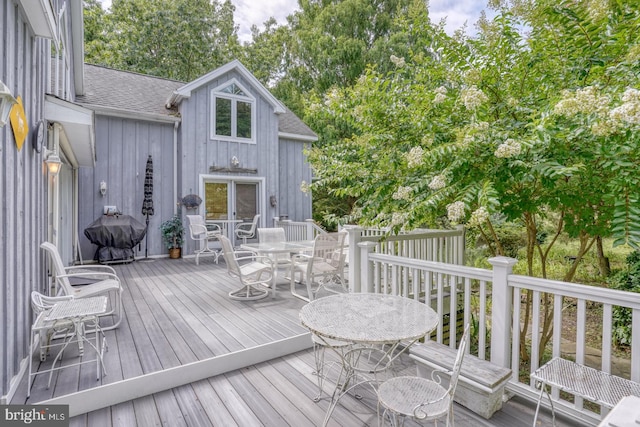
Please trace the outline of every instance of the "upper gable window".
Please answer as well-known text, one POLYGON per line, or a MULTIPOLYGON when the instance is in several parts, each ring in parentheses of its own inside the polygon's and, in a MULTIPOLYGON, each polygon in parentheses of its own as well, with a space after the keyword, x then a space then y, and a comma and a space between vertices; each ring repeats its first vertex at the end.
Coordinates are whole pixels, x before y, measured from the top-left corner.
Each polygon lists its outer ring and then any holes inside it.
POLYGON ((254 142, 255 104, 255 99, 234 79, 212 90, 211 94, 212 102, 212 115, 211 138, 216 139, 221 138, 238 140, 248 142, 254 142))

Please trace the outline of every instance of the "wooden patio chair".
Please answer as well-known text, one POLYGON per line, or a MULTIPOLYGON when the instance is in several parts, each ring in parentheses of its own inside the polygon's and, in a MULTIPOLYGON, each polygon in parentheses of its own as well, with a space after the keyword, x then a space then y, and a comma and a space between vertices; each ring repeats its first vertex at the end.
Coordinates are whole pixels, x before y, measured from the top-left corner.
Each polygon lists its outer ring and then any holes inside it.
POLYGON ((292 257, 292 262, 290 284, 292 294, 304 300, 311 301, 315 299, 322 290, 331 293, 341 293, 348 292, 343 277, 345 257, 344 246, 347 233, 341 232, 337 233, 325 233, 317 235, 314 241, 312 254, 298 254, 292 257), (306 282, 307 298, 296 292, 296 273, 299 278, 298 283, 306 282))
POLYGON ((384 422, 385 415, 389 416, 392 426, 402 425, 404 418, 408 417, 418 420, 436 420, 446 416, 446 427, 453 426, 453 401, 461 366, 468 346, 470 326, 468 323, 463 333, 452 370, 449 372, 434 370, 430 379, 414 376, 403 376, 392 378, 379 385, 378 392, 378 407, 379 425, 384 422), (446 389, 441 384, 442 375, 450 375, 449 385, 446 389), (385 410, 380 415, 380 408, 385 410))
POLYGON ((273 261, 268 256, 259 256, 250 251, 234 251, 230 240, 222 234, 219 238, 222 246, 222 251, 227 267, 227 271, 230 276, 240 280, 242 287, 237 290, 229 292, 229 298, 237 300, 254 300, 265 298, 269 293, 269 288, 273 279, 274 269, 273 261))
POLYGON ((186 215, 189 223, 190 238, 196 242, 199 248, 194 251, 196 263, 196 265, 199 265, 199 256, 203 254, 210 254, 214 256, 214 260, 217 264, 220 253, 221 252, 212 250, 209 246, 209 242, 217 240, 222 233, 220 226, 216 224, 211 224, 207 225, 201 215, 186 215))
POLYGON ((112 267, 103 265, 88 265, 65 267, 60 256, 56 246, 49 242, 44 242, 39 246, 48 253, 51 261, 51 273, 55 280, 54 295, 69 295, 75 298, 84 298, 105 295, 109 298, 109 306, 111 310, 100 316, 115 316, 113 324, 107 327, 102 328, 103 331, 110 330, 118 327, 122 319, 122 293, 123 291, 120 280, 112 267), (72 286, 70 279, 76 278, 90 282, 87 284, 76 286, 72 286))
POLYGON ((260 214, 256 214, 253 218, 251 223, 245 222, 247 223, 241 223, 236 226, 234 231, 237 238, 242 240, 244 245, 248 239, 252 239, 256 236, 256 232, 257 224, 260 218, 260 214))

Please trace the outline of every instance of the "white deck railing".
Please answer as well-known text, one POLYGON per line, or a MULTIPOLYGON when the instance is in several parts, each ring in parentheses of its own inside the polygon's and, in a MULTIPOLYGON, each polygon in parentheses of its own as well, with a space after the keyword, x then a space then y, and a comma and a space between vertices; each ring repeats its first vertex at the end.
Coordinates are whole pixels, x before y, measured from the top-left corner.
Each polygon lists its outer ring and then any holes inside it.
POLYGON ((319 234, 327 232, 323 228, 319 226, 311 219, 302 222, 298 222, 289 220, 281 220, 278 218, 274 218, 274 227, 284 228, 287 241, 292 241, 313 240, 319 234))
MULTIPOLYGON (((464 265, 464 231, 463 227, 453 230, 435 230, 421 229, 395 235, 391 235, 385 230, 368 229, 354 226, 344 226, 343 230, 348 231, 348 249, 347 260, 349 267, 349 285, 355 291, 360 291, 363 285, 359 274, 355 274, 358 269, 350 267, 358 266, 363 269, 361 251, 354 249, 366 242, 369 253, 384 254, 405 258, 447 263, 457 265, 464 265)), ((401 276, 393 278, 396 282, 401 281, 401 276)))
MULTIPOLYGON (((563 356, 584 364, 640 382, 640 294, 578 284, 547 280, 511 274, 516 260, 504 257, 490 258, 493 270, 472 268, 447 262, 438 262, 377 252, 377 244, 363 239, 356 249, 352 245, 349 252, 357 252, 361 261, 357 264, 350 264, 350 275, 357 277, 358 288, 353 291, 391 293, 430 302, 442 318, 435 335, 436 341, 443 342, 444 332, 451 326, 452 338, 463 333, 454 326, 460 315, 465 323, 470 322, 474 325, 473 352, 477 356, 513 370, 514 374, 508 388, 513 392, 528 399, 537 400, 539 392, 528 382, 528 374, 538 367, 539 353, 537 349, 540 341, 543 307, 540 301, 548 293, 553 306, 553 334, 545 356, 563 356), (612 334, 612 313, 614 305, 632 309, 632 344, 629 360, 621 362, 613 356, 612 334), (520 335, 522 297, 529 290, 533 296, 531 323, 525 338, 520 335), (575 324, 575 355, 562 353, 562 330, 568 328, 569 321, 575 324), (521 358, 519 350, 521 339, 525 339, 531 355, 531 363, 525 375, 520 379, 521 358), (601 310, 597 323, 603 328, 587 331, 587 309, 592 314, 601 310), (601 334, 600 346, 594 349, 585 344, 587 334, 601 334), (571 319, 564 315, 564 305, 569 302, 576 305, 576 315, 571 319), (593 360, 586 356, 590 351, 601 355, 595 367, 593 360), (631 369, 615 369, 625 364, 631 369)), ((584 406, 582 400, 577 397, 573 403, 563 397, 555 404, 556 410, 590 425, 597 425, 602 416, 584 406)), ((455 347, 456 339, 448 339, 449 345, 455 347)), ((560 398, 556 389, 552 396, 560 398)), ((452 254, 445 249, 448 257, 452 254)))

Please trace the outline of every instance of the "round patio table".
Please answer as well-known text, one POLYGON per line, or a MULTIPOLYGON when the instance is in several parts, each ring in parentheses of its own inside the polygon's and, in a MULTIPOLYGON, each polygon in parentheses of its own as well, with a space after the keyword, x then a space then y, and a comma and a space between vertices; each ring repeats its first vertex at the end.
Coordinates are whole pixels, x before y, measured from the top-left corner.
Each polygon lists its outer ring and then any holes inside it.
POLYGON ((422 302, 400 296, 380 294, 359 293, 333 295, 315 300, 303 306, 299 314, 301 323, 320 339, 329 348, 334 349, 341 359, 342 371, 336 385, 323 425, 327 424, 332 412, 341 396, 359 384, 366 383, 377 385, 377 374, 390 368, 394 360, 415 342, 429 333, 437 326, 439 319, 435 311, 422 302), (377 353, 376 364, 364 368, 360 365, 363 361, 365 352, 377 353), (345 353, 331 347, 335 341, 351 343, 351 349, 345 353), (362 378, 359 382, 356 375, 362 378))

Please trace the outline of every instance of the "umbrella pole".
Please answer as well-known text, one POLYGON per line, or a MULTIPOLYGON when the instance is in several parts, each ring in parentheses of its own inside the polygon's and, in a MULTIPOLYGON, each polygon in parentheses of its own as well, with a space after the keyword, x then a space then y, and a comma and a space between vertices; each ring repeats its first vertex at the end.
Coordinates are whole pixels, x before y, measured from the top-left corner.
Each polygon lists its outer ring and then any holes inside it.
POLYGON ((146 217, 146 223, 145 242, 145 258, 140 261, 148 262, 152 262, 155 260, 148 258, 148 231, 149 219, 149 215, 147 212, 146 217))

